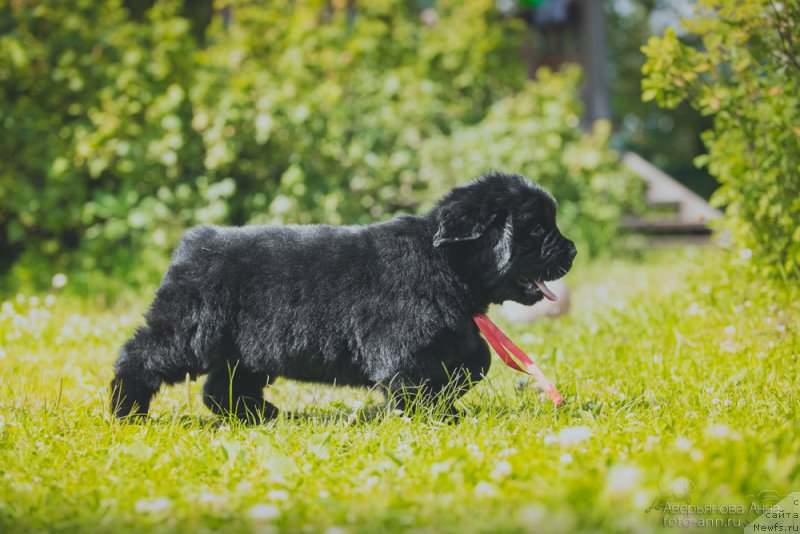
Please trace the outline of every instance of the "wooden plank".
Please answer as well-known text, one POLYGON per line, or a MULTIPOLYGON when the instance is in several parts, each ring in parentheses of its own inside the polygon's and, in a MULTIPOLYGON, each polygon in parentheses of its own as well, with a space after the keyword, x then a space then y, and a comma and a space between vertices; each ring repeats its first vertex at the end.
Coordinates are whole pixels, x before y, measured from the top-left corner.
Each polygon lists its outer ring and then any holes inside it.
POLYGON ((632 171, 643 179, 647 185, 646 200, 648 204, 676 204, 678 208, 677 218, 683 223, 690 224, 704 224, 708 221, 721 217, 722 213, 709 205, 707 201, 673 178, 637 154, 629 151, 622 154, 622 162, 632 171))

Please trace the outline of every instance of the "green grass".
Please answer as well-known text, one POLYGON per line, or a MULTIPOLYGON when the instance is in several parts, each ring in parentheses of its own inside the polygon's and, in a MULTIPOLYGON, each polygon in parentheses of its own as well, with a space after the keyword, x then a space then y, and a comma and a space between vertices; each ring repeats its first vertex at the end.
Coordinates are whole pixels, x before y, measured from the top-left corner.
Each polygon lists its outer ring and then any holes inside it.
POLYGON ((661 514, 665 502, 709 506, 742 505, 745 514, 716 514, 743 525, 754 517, 752 502, 772 504, 777 496, 800 490, 800 457, 798 372, 800 312, 796 292, 749 280, 717 266, 729 262, 723 251, 665 251, 639 263, 620 260, 580 267, 569 276, 574 288, 572 315, 526 327, 502 325, 510 337, 530 352, 568 400, 558 409, 533 386, 495 359, 489 377, 461 402, 467 416, 457 425, 445 425, 428 416, 408 418, 374 409, 381 399, 368 392, 280 382, 267 394, 277 405, 297 413, 254 429, 216 420, 201 406, 198 383, 169 388, 154 400, 151 421, 140 425, 121 424, 108 419, 107 388, 116 351, 138 322, 147 300, 108 306, 87 299, 11 296, 0 312, 0 531, 118 531, 467 532, 676 531, 664 522, 715 516, 661 514))

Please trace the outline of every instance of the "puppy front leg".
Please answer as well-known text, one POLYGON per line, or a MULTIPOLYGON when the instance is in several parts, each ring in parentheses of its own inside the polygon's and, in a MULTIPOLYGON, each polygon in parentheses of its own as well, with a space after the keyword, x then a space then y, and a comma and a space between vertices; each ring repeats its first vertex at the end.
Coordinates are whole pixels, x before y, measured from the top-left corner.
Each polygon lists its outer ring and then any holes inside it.
POLYGON ((111 384, 111 413, 118 418, 141 418, 147 415, 152 397, 157 393, 162 384, 172 384, 184 380, 188 372, 193 378, 198 372, 197 359, 191 351, 187 333, 178 329, 156 329, 148 325, 138 329, 130 340, 123 345, 115 365, 115 374, 111 384))
POLYGON ((123 347, 115 364, 115 374, 111 384, 111 413, 117 418, 129 418, 137 419, 145 417, 148 413, 151 399, 159 389, 162 383, 162 379, 149 363, 151 356, 150 351, 154 349, 148 342, 149 334, 146 327, 137 332, 123 347))
POLYGON ((412 415, 420 411, 428 411, 445 419, 451 420, 460 418, 461 412, 455 405, 456 401, 472 388, 477 381, 471 378, 469 373, 460 368, 456 371, 451 373, 443 371, 436 376, 424 379, 420 377, 412 378, 394 378, 386 388, 389 405, 392 409, 402 410, 405 414, 412 415))

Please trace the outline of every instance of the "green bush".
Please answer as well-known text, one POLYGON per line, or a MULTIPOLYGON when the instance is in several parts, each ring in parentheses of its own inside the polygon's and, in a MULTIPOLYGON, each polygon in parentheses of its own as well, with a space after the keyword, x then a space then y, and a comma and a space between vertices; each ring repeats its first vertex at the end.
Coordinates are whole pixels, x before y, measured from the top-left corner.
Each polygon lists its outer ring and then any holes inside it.
POLYGON ((55 270, 101 272, 145 283, 164 263, 167 250, 183 226, 193 222, 193 210, 211 200, 208 191, 213 185, 194 179, 203 173, 198 135, 191 128, 192 111, 187 92, 192 85, 194 47, 186 20, 176 16, 167 2, 156 5, 142 25, 129 21, 120 1, 49 0, 41 2, 5 2, 0 24, 0 114, 4 132, 0 139, 0 225, 4 254, 16 247, 24 252, 16 273, 35 282, 47 281, 55 270))
POLYGON ((241 194, 232 198, 232 219, 236 222, 368 222, 400 210, 415 210, 413 190, 426 187, 417 177, 419 147, 425 138, 448 131, 453 121, 474 122, 481 119, 492 102, 522 86, 525 75, 516 51, 523 29, 518 22, 500 18, 491 0, 437 1, 438 21, 432 28, 420 23, 417 2, 376 1, 360 3, 356 14, 348 9, 322 9, 326 3, 277 0, 264 4, 242 3, 235 8, 233 22, 225 29, 219 19, 209 29, 209 40, 215 43, 199 55, 203 70, 195 97, 197 104, 196 126, 203 136, 206 169, 214 178, 233 177, 241 194))
POLYGON ((456 128, 452 134, 433 137, 425 142, 421 151, 420 177, 436 192, 443 192, 462 181, 470 173, 495 169, 509 169, 526 175, 549 190, 559 201, 559 224, 584 252, 592 256, 615 248, 611 240, 616 237, 620 219, 625 213, 638 210, 643 196, 643 183, 628 171, 620 167, 617 154, 607 148, 611 131, 608 121, 598 121, 591 132, 582 132, 578 125, 582 111, 578 95, 579 69, 572 67, 556 75, 543 68, 537 74, 537 81, 528 83, 517 95, 496 102, 482 121, 474 125, 456 128))
POLYGON ((656 101, 664 107, 673 108, 683 101, 688 101, 703 113, 714 117, 714 127, 702 136, 709 153, 695 161, 706 166, 722 185, 711 199, 716 205, 725 207, 726 215, 722 224, 730 233, 744 260, 760 275, 800 278, 800 125, 800 41, 796 32, 800 24, 800 1, 774 2, 770 0, 701 0, 697 16, 682 22, 689 33, 702 37, 703 47, 691 47, 682 43, 674 31, 668 30, 662 38, 652 38, 643 50, 649 59, 644 66, 643 99, 656 101))
POLYGON ((69 272, 77 289, 105 290, 107 280, 145 285, 156 281, 183 229, 199 223, 361 223, 419 209, 445 188, 470 179, 491 166, 528 174, 554 190, 561 202, 565 226, 597 251, 606 244, 619 216, 638 191, 607 147, 607 128, 601 125, 588 135, 578 129, 577 74, 545 75, 540 83, 528 83, 518 49, 525 29, 518 19, 501 17, 492 0, 437 1, 437 20, 422 23, 416 1, 372 1, 351 9, 343 2, 276 0, 268 2, 231 2, 202 33, 182 16, 183 1, 162 0, 132 17, 121 1, 49 0, 38 2, 0 2, 0 224, 0 255, 13 265, 11 280, 32 285, 47 284, 55 271, 69 272), (472 158, 469 165, 451 166, 461 155, 472 158))

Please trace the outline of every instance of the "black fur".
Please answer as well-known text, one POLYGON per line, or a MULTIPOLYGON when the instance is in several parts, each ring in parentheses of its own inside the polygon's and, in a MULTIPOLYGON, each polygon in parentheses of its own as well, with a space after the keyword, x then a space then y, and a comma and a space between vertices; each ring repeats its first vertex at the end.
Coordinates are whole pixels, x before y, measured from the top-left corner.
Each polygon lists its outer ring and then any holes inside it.
POLYGON ((333 227, 324 225, 292 226, 202 227, 189 230, 174 253, 173 260, 142 325, 120 351, 112 384, 112 412, 118 417, 147 414, 151 397, 164 385, 207 374, 203 401, 217 414, 231 414, 250 422, 273 418, 278 411, 263 398, 263 388, 276 377, 306 381, 382 387, 401 408, 410 408, 401 392, 415 391, 420 402, 434 402, 445 388, 450 403, 489 370, 490 353, 471 317, 506 299, 531 304, 542 299, 542 293, 528 281, 556 279, 570 270, 576 247, 556 229, 555 202, 548 193, 522 176, 492 173, 449 193, 434 209, 424 216, 403 216, 368 226, 333 227))

